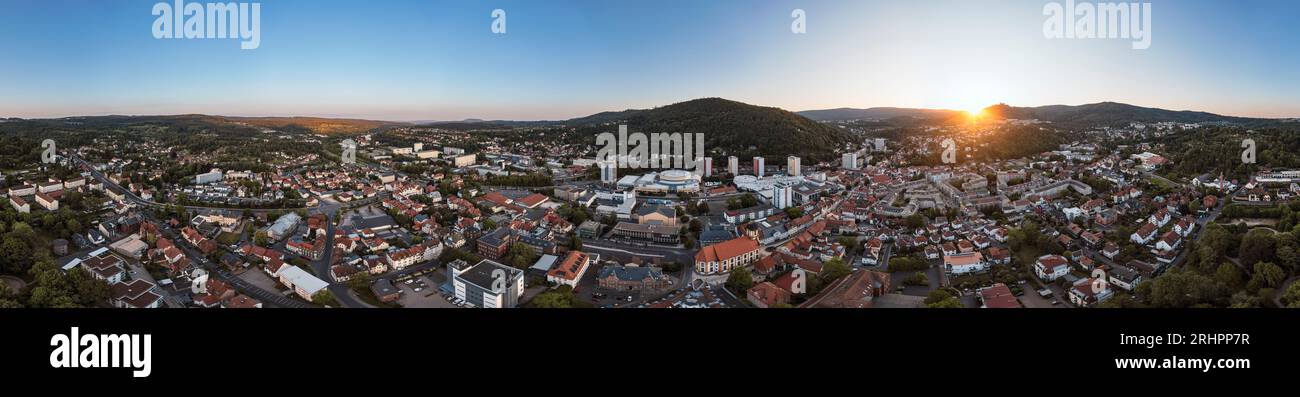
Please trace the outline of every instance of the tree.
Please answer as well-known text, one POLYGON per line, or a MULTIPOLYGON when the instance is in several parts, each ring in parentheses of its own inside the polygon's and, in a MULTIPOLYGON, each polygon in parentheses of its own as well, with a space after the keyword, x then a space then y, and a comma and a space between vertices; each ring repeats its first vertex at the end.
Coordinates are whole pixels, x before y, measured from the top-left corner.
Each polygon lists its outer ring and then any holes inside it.
POLYGON ((1279 264, 1293 271, 1297 270, 1297 267, 1300 267, 1300 252, 1298 252, 1296 247, 1292 245, 1294 243, 1283 243, 1279 240, 1279 245, 1276 254, 1279 264))
POLYGON ((1148 303, 1155 307, 1178 308, 1187 308, 1202 304, 1211 304, 1216 303, 1226 297, 1222 285, 1215 280, 1191 271, 1179 271, 1167 273, 1154 279, 1150 284, 1150 292, 1146 296, 1148 303))
POLYGON ((1231 296, 1229 308, 1259 308, 1262 300, 1259 296, 1249 294, 1245 291, 1238 291, 1231 296))
POLYGON ((1241 288, 1244 284, 1244 280, 1241 269, 1234 264, 1225 262, 1219 265, 1215 273, 1216 279, 1230 289, 1237 290, 1241 288))
POLYGON ((834 258, 823 263, 823 269, 820 275, 820 277, 825 279, 828 283, 850 274, 851 270, 849 266, 840 258, 834 258))
POLYGON ((787 216, 791 218, 798 218, 802 216, 804 212, 802 207, 789 207, 784 210, 787 216))
POLYGON ((570 286, 566 285, 562 285, 555 289, 541 293, 534 297, 529 303, 532 307, 541 308, 570 308, 574 307, 575 297, 570 286))
POLYGON ((745 294, 753 285, 752 275, 749 269, 744 267, 737 267, 731 271, 725 284, 726 287, 738 296, 745 294))
POLYGON ((964 306, 957 297, 950 297, 935 303, 929 304, 928 303, 927 307, 932 308, 964 308, 964 306))
POLYGON ((1248 284, 1247 288, 1252 291, 1256 291, 1261 288, 1276 288, 1285 278, 1285 272, 1278 266, 1269 262, 1259 262, 1254 265, 1253 274, 1248 284))
POLYGON ((942 289, 931 291, 923 302, 927 305, 933 303, 952 297, 951 293, 946 290, 942 289))
POLYGON ((583 248, 583 242, 579 237, 575 235, 570 235, 570 249, 576 251, 581 251, 583 248))
POLYGON ((0 242, 0 258, 3 265, 0 269, 11 274, 20 274, 27 271, 32 263, 31 250, 27 243, 15 236, 16 232, 12 232, 3 238, 3 242, 0 242))
POLYGON ((506 258, 507 262, 514 267, 520 269, 525 269, 536 262, 538 255, 533 247, 522 243, 514 243, 508 251, 506 258))
POLYGON ((327 290, 321 290, 311 296, 311 301, 318 304, 335 307, 339 306, 338 302, 331 292, 327 290))
POLYGON ((367 272, 359 272, 352 275, 345 284, 352 290, 361 291, 369 287, 372 281, 372 276, 367 272))
POLYGON ((955 297, 945 290, 936 290, 931 292, 924 301, 927 308, 963 308, 964 306, 957 297, 955 297))
POLYGON ((1243 265, 1250 266, 1262 261, 1275 261, 1276 243, 1272 235, 1272 232, 1264 229, 1254 229, 1242 239, 1239 251, 1240 260, 1243 265))
POLYGON ((1287 288, 1282 298, 1282 302, 1289 308, 1300 308, 1300 282, 1293 282, 1287 288))

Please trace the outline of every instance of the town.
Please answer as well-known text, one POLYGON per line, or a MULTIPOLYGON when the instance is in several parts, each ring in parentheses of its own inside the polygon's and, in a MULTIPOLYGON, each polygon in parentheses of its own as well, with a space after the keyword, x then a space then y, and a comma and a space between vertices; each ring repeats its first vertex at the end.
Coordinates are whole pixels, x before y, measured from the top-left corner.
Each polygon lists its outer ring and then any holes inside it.
POLYGON ((1263 169, 1243 180, 1207 173, 1180 178, 1158 137, 1207 127, 1173 122, 1073 130, 1086 139, 1011 158, 995 151, 999 137, 1058 128, 1032 120, 973 120, 966 123, 934 125, 917 134, 886 137, 852 123, 827 122, 859 137, 814 163, 795 156, 704 156, 698 170, 624 168, 595 156, 596 143, 571 130, 522 127, 389 126, 346 135, 358 146, 355 163, 341 161, 340 136, 243 125, 252 132, 198 139, 217 150, 196 150, 195 143, 147 134, 94 135, 82 145, 60 147, 52 162, 7 168, 4 177, 4 302, 12 306, 159 308, 342 307, 354 308, 559 307, 640 308, 1038 308, 1206 305, 1285 306, 1297 300, 1287 279, 1297 264, 1293 199, 1300 195, 1300 171, 1263 169), (950 137, 961 149, 952 164, 936 160, 950 137))

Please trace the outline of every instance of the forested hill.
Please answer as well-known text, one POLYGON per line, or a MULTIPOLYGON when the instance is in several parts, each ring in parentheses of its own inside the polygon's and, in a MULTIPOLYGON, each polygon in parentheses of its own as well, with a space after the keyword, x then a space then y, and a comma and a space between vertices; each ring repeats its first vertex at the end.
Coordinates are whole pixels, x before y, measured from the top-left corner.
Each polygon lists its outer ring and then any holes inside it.
POLYGON ((762 155, 777 160, 789 155, 803 156, 805 164, 836 158, 836 150, 854 139, 850 133, 779 108, 758 106, 719 98, 702 98, 650 109, 637 109, 597 113, 590 116, 568 120, 560 123, 595 132, 614 132, 617 124, 627 124, 630 131, 649 133, 695 133, 704 135, 706 149, 713 155, 727 154, 743 157, 762 155))

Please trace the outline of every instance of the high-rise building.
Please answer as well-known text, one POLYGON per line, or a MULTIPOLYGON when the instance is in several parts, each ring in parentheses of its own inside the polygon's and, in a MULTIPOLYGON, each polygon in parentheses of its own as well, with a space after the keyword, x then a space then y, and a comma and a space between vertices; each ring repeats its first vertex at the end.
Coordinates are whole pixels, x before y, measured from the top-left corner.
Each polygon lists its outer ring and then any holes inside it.
POLYGON ((758 156, 753 158, 753 171, 755 176, 761 178, 764 176, 765 166, 765 160, 762 156, 758 156))
POLYGON ((712 171, 713 166, 712 165, 713 159, 710 157, 704 157, 702 164, 704 168, 703 171, 703 177, 711 177, 713 172, 712 171))
POLYGON ((791 176, 801 176, 801 161, 799 157, 793 156, 788 156, 787 161, 787 174, 791 176))
POLYGON ((729 156, 728 161, 728 171, 733 177, 738 174, 738 158, 735 156, 729 156))
POLYGON ((842 167, 845 169, 857 169, 857 156, 856 152, 851 152, 842 154, 842 167))
POLYGON ((875 138, 874 141, 874 150, 879 152, 880 151, 885 151, 886 149, 886 140, 883 138, 875 138))
POLYGON ((601 182, 606 183, 613 183, 617 182, 617 162, 613 161, 602 161, 598 163, 600 168, 601 178, 601 182))
POLYGON ((772 195, 772 206, 779 209, 784 209, 792 206, 792 187, 787 185, 773 185, 771 193, 772 195))

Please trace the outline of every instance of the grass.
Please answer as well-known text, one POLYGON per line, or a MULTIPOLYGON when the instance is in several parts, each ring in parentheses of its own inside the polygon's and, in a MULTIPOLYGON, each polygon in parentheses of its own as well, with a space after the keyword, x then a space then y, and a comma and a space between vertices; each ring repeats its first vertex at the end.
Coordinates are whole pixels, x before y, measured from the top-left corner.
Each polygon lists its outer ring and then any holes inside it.
POLYGON ((216 240, 221 244, 225 246, 232 245, 236 243, 241 239, 241 235, 237 233, 231 233, 223 232, 217 236, 216 240))

